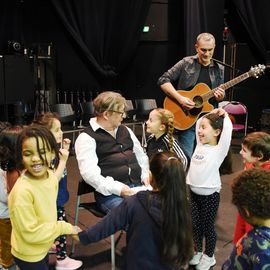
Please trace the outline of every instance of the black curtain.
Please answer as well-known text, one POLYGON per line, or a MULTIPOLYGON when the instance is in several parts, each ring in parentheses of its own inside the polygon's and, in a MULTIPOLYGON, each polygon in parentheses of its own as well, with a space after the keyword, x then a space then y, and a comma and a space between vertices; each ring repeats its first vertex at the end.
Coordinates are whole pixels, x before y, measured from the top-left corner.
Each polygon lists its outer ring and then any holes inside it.
POLYGON ((7 53, 8 47, 8 41, 15 41, 24 42, 23 29, 23 3, 19 0, 4 0, 6 1, 1 1, 0 16, 0 49, 1 53, 7 53))
MULTIPOLYGON (((270 63, 270 24, 269 20, 270 2, 269 0, 256 0, 258 1, 250 0, 233 0, 233 4, 232 8, 235 8, 239 17, 234 19, 233 25, 237 25, 238 23, 237 19, 240 18, 243 26, 248 36, 247 39, 252 43, 251 47, 255 49, 256 53, 253 54, 260 60, 264 60, 266 63, 270 63)), ((237 40, 238 32, 235 35, 237 40)))
POLYGON ((222 36, 224 25, 224 0, 184 0, 184 10, 183 14, 184 18, 184 38, 186 45, 186 55, 194 54, 194 43, 195 45, 197 35, 203 32, 210 32, 215 36, 216 40, 216 54, 220 57, 222 53, 222 36))
POLYGON ((151 2, 150 0, 51 0, 64 26, 70 34, 76 43, 82 56, 86 61, 90 70, 95 72, 102 77, 110 78, 118 76, 121 71, 125 69, 134 55, 139 42, 143 27, 151 2))

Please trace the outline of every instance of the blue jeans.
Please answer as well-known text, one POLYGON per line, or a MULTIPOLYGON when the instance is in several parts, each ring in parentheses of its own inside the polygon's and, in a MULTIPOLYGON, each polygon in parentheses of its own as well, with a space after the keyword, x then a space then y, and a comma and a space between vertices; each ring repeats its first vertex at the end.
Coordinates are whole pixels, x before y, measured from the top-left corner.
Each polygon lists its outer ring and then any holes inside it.
POLYGON ((195 128, 196 124, 193 125, 193 126, 186 130, 181 131, 177 131, 176 135, 181 148, 189 159, 190 160, 192 156, 196 143, 195 128))
MULTIPOLYGON (((99 208, 105 213, 107 214, 108 213, 114 208, 120 204, 123 200, 123 197, 118 196, 113 194, 114 195, 105 196, 97 192, 95 192, 95 199, 99 208)), ((130 184, 127 186, 132 187, 139 186, 142 184, 130 184)))

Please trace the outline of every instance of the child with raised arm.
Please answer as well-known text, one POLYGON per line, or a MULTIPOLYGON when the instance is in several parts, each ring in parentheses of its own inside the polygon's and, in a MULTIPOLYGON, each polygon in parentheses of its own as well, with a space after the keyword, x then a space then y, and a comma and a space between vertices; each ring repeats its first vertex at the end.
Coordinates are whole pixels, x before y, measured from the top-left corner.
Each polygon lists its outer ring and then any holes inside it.
POLYGON ((238 241, 231 254, 228 260, 226 260, 222 267, 223 270, 235 270, 242 269, 265 270, 270 269, 270 207, 269 209, 270 201, 270 171, 260 168, 254 168, 242 172, 234 181, 232 185, 232 201, 236 206, 240 214, 247 222, 254 227, 238 241))
POLYGON ((55 158, 58 158, 58 149, 56 141, 52 133, 45 127, 35 125, 27 127, 23 130, 18 139, 17 146, 18 162, 23 165, 24 171, 15 184, 8 198, 8 203, 12 225, 11 244, 12 248, 11 251, 15 261, 21 270, 48 270, 49 265, 48 260, 48 252, 54 241, 59 235, 70 234, 77 234, 78 228, 64 221, 57 221, 56 199, 58 192, 58 184, 60 177, 57 177, 52 170, 52 163, 55 158))
POLYGON ((153 191, 140 191, 136 195, 124 198, 121 204, 114 208, 97 224, 78 235, 81 243, 85 245, 98 241, 120 230, 127 229, 127 248, 124 269, 170 270, 174 269, 178 269, 187 264, 193 253, 192 234, 190 230, 191 220, 189 205, 187 197, 185 178, 185 173, 181 161, 174 153, 166 151, 155 154, 150 161, 150 183, 153 188, 153 191))
POLYGON ((214 254, 217 237, 215 230, 215 221, 219 205, 220 199, 221 181, 219 172, 219 168, 227 154, 230 146, 232 130, 232 123, 227 113, 223 109, 218 108, 203 116, 196 122, 196 138, 197 144, 191 160, 190 166, 187 177, 187 183, 190 187, 190 197, 192 218, 193 238, 196 252, 189 264, 194 266, 198 270, 207 270, 216 264, 214 254), (203 240, 205 237, 205 248, 203 248, 203 240))
POLYGON ((9 217, 8 204, 8 195, 10 192, 20 174, 20 171, 16 163, 16 142, 19 135, 22 130, 22 126, 17 126, 5 125, 2 123, 0 123, 1 128, 0 139, 0 163, 1 167, 0 172, 0 264, 3 268, 0 269, 16 270, 16 268, 11 252, 11 245, 10 240, 12 227, 11 226, 11 222, 9 217))
POLYGON ((188 161, 186 156, 177 141, 173 136, 174 128, 174 116, 172 112, 166 109, 158 108, 151 111, 149 115, 149 118, 146 123, 147 128, 146 131, 151 134, 147 139, 147 143, 146 152, 149 158, 158 152, 167 151, 175 152, 178 157, 179 157, 183 164, 184 169, 186 170, 188 165, 188 161))
MULTIPOLYGON (((245 137, 242 143, 241 149, 240 153, 243 159, 245 165, 245 169, 249 169, 255 167, 270 170, 270 134, 263 132, 252 132, 245 137)), ((254 227, 250 224, 238 213, 236 225, 235 229, 233 241, 235 245, 241 237, 247 233, 254 227)))
MULTIPOLYGON (((47 127, 51 131, 55 138, 57 143, 60 148, 59 150, 60 160, 55 160, 55 173, 60 177, 58 194, 57 199, 57 219, 67 221, 65 209, 64 205, 65 205, 69 198, 69 193, 67 187, 67 175, 66 164, 69 153, 70 139, 63 139, 63 133, 61 127, 61 123, 57 114, 52 112, 46 112, 45 114, 41 114, 35 119, 33 123, 47 127)), ((55 240, 56 252, 56 263, 55 270, 61 270, 63 269, 68 270, 77 269, 82 266, 82 261, 73 259, 67 256, 67 239, 66 235, 61 235, 55 240)))

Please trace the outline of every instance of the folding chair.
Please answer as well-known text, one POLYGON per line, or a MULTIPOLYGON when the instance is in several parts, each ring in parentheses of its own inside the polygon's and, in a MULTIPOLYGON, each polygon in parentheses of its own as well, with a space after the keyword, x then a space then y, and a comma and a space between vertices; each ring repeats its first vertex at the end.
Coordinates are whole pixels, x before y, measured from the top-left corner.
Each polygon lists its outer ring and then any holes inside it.
POLYGON ((233 125, 233 131, 235 132, 244 131, 244 133, 245 137, 247 133, 248 119, 248 112, 247 108, 243 103, 236 101, 232 101, 223 106, 223 109, 230 115, 233 125), (243 119, 239 119, 241 118, 237 117, 242 115, 245 118, 243 119))
MULTIPOLYGON (((89 202, 81 202, 81 196, 85 194, 92 193, 96 190, 95 189, 84 181, 85 180, 81 179, 78 184, 77 197, 75 212, 75 218, 74 225, 76 226, 78 225, 79 211, 83 209, 88 211, 98 218, 102 218, 107 214, 100 210, 95 201, 89 202)), ((114 270, 115 268, 115 237, 113 233, 111 236, 111 269, 114 270)), ((75 242, 72 238, 71 253, 72 254, 74 254, 75 250, 75 242)))
POLYGON ((157 108, 157 104, 155 99, 135 99, 136 111, 136 119, 143 122, 142 142, 142 146, 145 147, 146 145, 146 140, 145 127, 145 123, 148 119, 149 114, 153 109, 157 108))
POLYGON ((76 127, 76 116, 71 104, 67 104, 61 103, 62 104, 57 104, 51 105, 51 108, 50 108, 52 112, 56 112, 59 115, 60 121, 62 125, 63 134, 67 134, 72 133, 72 142, 74 145, 75 139, 76 132, 77 133, 79 133, 83 130, 81 129, 76 127))
POLYGON ((85 125, 89 126, 89 120, 90 118, 95 116, 95 112, 94 108, 93 101, 90 101, 86 102, 80 103, 81 109, 81 117, 79 125, 79 127, 85 128, 85 125))
POLYGON ((153 109, 157 108, 157 104, 155 99, 135 99, 136 109, 136 118, 142 120, 146 121, 148 118, 149 114, 153 109))
POLYGON ((135 129, 136 125, 141 127, 142 132, 140 136, 137 137, 141 137, 141 145, 144 146, 145 140, 145 122, 136 119, 136 114, 137 110, 134 108, 132 100, 126 100, 126 105, 125 109, 126 113, 126 117, 123 121, 122 123, 127 126, 132 128, 132 130, 135 134, 135 129))

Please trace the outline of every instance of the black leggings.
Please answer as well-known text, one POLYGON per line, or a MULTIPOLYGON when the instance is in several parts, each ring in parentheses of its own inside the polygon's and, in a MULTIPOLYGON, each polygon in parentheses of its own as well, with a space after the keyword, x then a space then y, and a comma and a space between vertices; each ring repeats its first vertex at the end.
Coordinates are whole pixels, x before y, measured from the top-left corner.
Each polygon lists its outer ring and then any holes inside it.
POLYGON ((212 257, 214 253, 217 239, 217 236, 215 230, 215 222, 220 200, 220 193, 216 192, 210 195, 199 195, 194 193, 190 191, 191 208, 192 220, 193 238, 195 246, 197 252, 203 252, 203 239, 205 236, 205 248, 204 253, 210 257, 212 257))
MULTIPOLYGON (((57 260, 62 260, 66 258, 67 256, 67 236, 65 235, 61 235, 56 239, 54 243, 55 243, 56 247, 56 256, 57 260)), ((57 206, 57 220, 63 221, 67 221, 66 215, 64 207, 57 206)))
POLYGON ((49 257, 47 254, 43 259, 37 262, 27 262, 19 259, 15 257, 14 256, 14 260, 16 264, 20 269, 21 270, 48 270, 49 268, 49 257))

